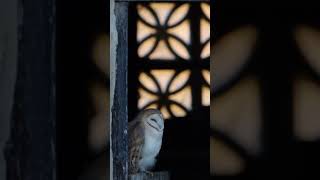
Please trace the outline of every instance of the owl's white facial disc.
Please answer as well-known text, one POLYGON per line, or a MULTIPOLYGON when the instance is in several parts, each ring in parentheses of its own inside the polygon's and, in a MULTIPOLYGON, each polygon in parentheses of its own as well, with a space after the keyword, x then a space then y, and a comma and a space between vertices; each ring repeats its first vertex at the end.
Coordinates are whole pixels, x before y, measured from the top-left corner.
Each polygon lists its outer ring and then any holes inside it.
POLYGON ((159 132, 162 132, 164 128, 164 124, 163 117, 159 114, 153 114, 149 116, 145 122, 147 126, 149 126, 153 129, 159 132))

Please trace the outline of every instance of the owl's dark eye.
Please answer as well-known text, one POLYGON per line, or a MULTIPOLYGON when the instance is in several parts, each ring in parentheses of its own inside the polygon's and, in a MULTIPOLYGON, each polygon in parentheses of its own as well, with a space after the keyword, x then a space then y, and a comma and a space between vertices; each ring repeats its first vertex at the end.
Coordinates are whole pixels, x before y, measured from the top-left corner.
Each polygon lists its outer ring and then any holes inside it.
POLYGON ((149 120, 156 122, 154 123, 158 123, 157 122, 156 120, 152 118, 152 119, 149 120))

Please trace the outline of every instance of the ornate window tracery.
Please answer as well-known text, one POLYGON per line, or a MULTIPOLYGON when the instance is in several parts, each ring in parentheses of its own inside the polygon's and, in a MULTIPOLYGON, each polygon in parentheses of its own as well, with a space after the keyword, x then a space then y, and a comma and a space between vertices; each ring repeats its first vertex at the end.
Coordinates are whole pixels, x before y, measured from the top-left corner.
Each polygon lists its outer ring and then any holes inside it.
POLYGON ((157 3, 143 3, 135 4, 136 15, 133 19, 134 23, 133 25, 136 36, 133 51, 134 56, 129 58, 129 66, 134 66, 137 79, 136 81, 138 98, 136 100, 137 110, 148 108, 157 108, 161 110, 166 119, 185 116, 199 106, 210 106, 210 7, 210 3, 176 3, 161 2, 157 3), (201 13, 194 17, 193 13, 201 13))

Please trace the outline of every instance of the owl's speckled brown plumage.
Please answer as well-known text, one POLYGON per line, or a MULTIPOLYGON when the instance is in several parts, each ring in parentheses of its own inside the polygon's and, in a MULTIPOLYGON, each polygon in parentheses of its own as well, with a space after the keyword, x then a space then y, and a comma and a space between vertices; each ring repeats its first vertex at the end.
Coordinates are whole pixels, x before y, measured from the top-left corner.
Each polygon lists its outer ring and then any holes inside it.
POLYGON ((160 111, 155 109, 146 109, 139 113, 137 117, 133 121, 129 122, 128 130, 129 132, 129 174, 133 174, 150 170, 154 166, 155 162, 155 158, 159 152, 161 147, 163 130, 164 126, 163 117, 160 111))

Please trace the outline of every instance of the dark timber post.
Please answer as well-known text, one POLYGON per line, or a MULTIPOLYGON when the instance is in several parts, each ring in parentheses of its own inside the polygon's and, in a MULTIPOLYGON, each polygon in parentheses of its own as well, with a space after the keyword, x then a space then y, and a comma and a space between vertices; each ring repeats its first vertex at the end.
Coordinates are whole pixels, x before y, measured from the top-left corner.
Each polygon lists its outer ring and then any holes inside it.
POLYGON ((112 65, 111 80, 113 84, 111 86, 112 99, 111 114, 111 152, 112 157, 111 176, 113 175, 113 180, 126 180, 128 177, 128 145, 127 124, 128 120, 127 93, 127 83, 128 51, 128 3, 116 1, 117 2, 112 2, 114 9, 111 9, 111 19, 115 17, 111 22, 113 26, 115 25, 116 29, 111 29, 111 38, 112 36, 111 45, 116 48, 111 50, 111 61, 112 65))
POLYGON ((54 0, 37 0, 29 1, 19 0, 18 4, 19 9, 18 44, 18 60, 17 79, 15 87, 14 102, 11 120, 11 128, 10 137, 6 145, 5 154, 7 165, 7 180, 55 180, 55 81, 54 48, 54 31, 55 27, 54 4, 54 0))

